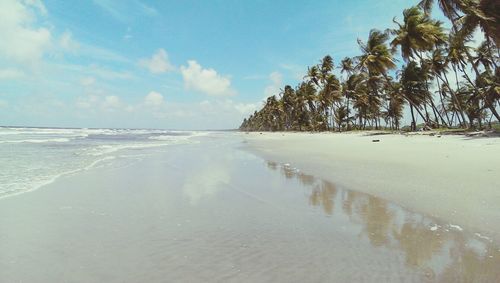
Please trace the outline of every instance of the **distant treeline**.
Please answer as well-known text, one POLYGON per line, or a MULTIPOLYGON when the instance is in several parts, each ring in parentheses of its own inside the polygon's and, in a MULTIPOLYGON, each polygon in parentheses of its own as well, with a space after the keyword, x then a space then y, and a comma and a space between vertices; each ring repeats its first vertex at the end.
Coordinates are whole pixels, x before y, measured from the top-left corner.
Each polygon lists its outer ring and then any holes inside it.
POLYGON ((427 128, 447 127, 476 128, 489 127, 493 121, 500 121, 498 110, 500 95, 499 45, 500 41, 500 0, 438 0, 439 7, 451 22, 453 28, 447 33, 440 21, 431 18, 430 11, 434 1, 424 0, 417 6, 404 10, 402 22, 394 21, 395 27, 385 31, 371 30, 366 42, 358 39, 361 55, 344 59, 336 67, 331 56, 326 56, 316 65, 309 67, 304 80, 295 87, 286 85, 279 94, 269 97, 260 111, 256 111, 241 124, 240 131, 318 131, 381 128, 400 129, 405 107, 409 107, 412 119, 410 130, 416 130, 418 120, 427 128), (474 33, 478 28, 483 32, 485 40, 476 47, 472 47, 474 33), (404 64, 401 69, 397 68, 395 55, 398 50, 404 64), (340 80, 333 72, 335 68, 340 69, 340 80))

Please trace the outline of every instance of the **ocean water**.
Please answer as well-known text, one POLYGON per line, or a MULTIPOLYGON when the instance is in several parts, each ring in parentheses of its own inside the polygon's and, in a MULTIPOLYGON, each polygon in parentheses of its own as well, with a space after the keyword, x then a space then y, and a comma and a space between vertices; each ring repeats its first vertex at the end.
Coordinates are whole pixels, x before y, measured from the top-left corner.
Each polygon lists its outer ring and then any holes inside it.
POLYGON ((26 128, 0 127, 0 198, 6 197, 35 190, 54 181, 61 176, 108 164, 118 157, 135 157, 152 152, 144 149, 155 147, 160 148, 166 146, 195 142, 192 138, 206 133, 200 132, 157 130, 133 129, 76 129, 54 128, 26 128))

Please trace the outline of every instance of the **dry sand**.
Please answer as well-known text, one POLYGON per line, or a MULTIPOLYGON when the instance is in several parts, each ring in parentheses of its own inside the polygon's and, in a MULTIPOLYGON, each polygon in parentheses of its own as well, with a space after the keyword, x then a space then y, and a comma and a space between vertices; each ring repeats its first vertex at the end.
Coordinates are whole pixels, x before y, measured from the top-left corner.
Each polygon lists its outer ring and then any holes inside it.
POLYGON ((249 147, 255 152, 267 159, 283 163, 288 163, 306 172, 353 190, 368 193, 398 203, 411 210, 437 217, 452 224, 488 235, 500 241, 500 138, 473 138, 461 136, 387 135, 373 135, 369 133, 333 133, 321 134, 299 133, 251 133, 244 135, 249 147), (373 142, 376 138, 379 142, 373 142))

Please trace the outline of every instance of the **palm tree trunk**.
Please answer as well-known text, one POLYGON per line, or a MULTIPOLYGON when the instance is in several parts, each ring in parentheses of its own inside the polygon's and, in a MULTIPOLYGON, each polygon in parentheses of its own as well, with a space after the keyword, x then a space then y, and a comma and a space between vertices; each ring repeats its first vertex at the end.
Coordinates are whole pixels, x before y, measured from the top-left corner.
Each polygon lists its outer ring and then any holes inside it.
POLYGON ((439 79, 440 78, 436 78, 436 81, 438 85, 439 96, 440 98, 441 105, 443 108, 443 110, 447 119, 448 125, 451 126, 451 124, 449 116, 444 103, 443 100, 443 98, 441 86, 439 79))
MULTIPOLYGON (((463 127, 466 128, 467 128, 467 126, 465 120, 465 116, 463 112, 463 110, 459 102, 455 92, 452 89, 448 79, 446 73, 443 73, 444 77, 446 80, 447 81, 442 81, 447 85, 450 92, 452 96, 452 100, 455 105, 455 106, 459 113, 462 118, 463 122, 463 127)), ((458 84, 458 79, 457 81, 457 86, 458 84)), ((456 70, 455 73, 456 75, 456 70)), ((460 119, 459 120, 460 122, 460 119)))
POLYGON ((350 114, 349 107, 349 97, 347 96, 346 100, 347 116, 347 129, 349 132, 350 128, 350 121, 349 112, 350 114))
POLYGON ((412 131, 416 131, 416 123, 414 113, 413 106, 414 105, 410 103, 410 107, 412 119, 411 129, 412 131))
POLYGON ((500 116, 498 112, 496 110, 494 106, 495 105, 493 105, 490 103, 487 104, 487 105, 490 110, 495 117, 497 118, 498 122, 500 122, 500 116))
MULTIPOLYGON (((393 90, 393 91, 397 92, 398 91, 391 82, 388 77, 386 73, 384 73, 382 74, 385 79, 387 83, 393 90)), ((415 106, 415 109, 420 116, 421 116, 424 121, 424 122, 428 122, 427 121, 425 117, 422 113, 419 108, 415 106)), ((412 101, 405 95, 403 95, 403 98, 411 105, 412 105, 412 101)))

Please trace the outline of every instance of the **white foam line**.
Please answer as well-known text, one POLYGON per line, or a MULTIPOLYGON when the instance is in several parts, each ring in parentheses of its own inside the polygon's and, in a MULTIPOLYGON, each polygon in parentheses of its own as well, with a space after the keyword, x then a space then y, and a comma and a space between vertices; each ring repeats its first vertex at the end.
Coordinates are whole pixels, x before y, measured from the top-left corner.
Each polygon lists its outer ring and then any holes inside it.
POLYGON ((95 166, 96 165, 104 161, 114 159, 116 158, 113 156, 108 156, 103 158, 96 160, 90 164, 82 168, 72 170, 58 174, 49 179, 49 180, 42 182, 30 189, 25 190, 15 193, 9 194, 2 196, 0 196, 0 199, 2 199, 22 194, 34 191, 39 189, 56 181, 60 177, 76 173, 81 171, 85 171, 89 170, 95 166))
POLYGON ((463 228, 458 225, 451 224, 447 225, 451 228, 453 228, 460 231, 463 231, 463 228))
POLYGON ((492 242, 492 238, 491 240, 489 237, 481 235, 480 233, 475 233, 475 235, 479 238, 486 240, 490 242, 492 242))
POLYGON ((72 139, 66 138, 57 138, 53 139, 35 139, 19 140, 1 141, 0 140, 0 144, 5 143, 41 143, 58 142, 62 143, 63 142, 68 142, 72 139))

